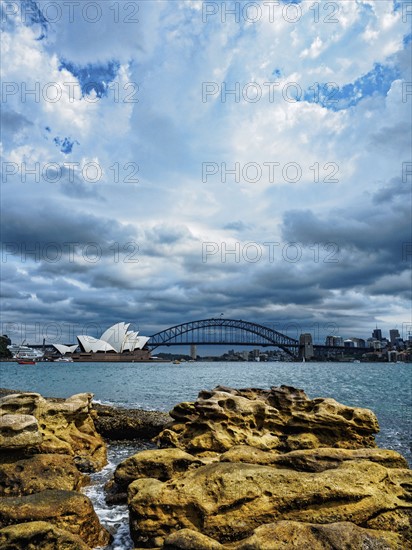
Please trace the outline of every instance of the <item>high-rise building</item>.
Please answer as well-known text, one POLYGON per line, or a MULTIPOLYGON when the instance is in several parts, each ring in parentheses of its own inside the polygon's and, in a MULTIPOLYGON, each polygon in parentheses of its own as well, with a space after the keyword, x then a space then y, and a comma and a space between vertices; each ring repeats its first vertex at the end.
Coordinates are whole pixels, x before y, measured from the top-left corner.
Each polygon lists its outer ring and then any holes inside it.
POLYGON ((396 338, 399 338, 400 336, 399 330, 395 329, 391 329, 389 332, 390 336, 390 341, 392 345, 395 345, 396 341, 396 338))
POLYGON ((356 347, 354 341, 350 339, 346 339, 345 341, 344 339, 344 347, 348 347, 353 348, 351 347, 356 347))
POLYGON ((375 329, 374 329, 372 333, 372 337, 376 339, 377 340, 381 341, 382 339, 382 330, 377 328, 375 329))
POLYGON ((340 346, 338 347, 344 346, 343 339, 341 336, 334 336, 330 335, 326 337, 325 345, 328 346, 340 346))
POLYGON ((362 348, 366 347, 366 343, 364 339, 353 337, 355 338, 351 338, 355 345, 355 347, 362 348))
POLYGON ((405 349, 405 344, 402 338, 401 337, 397 337, 395 340, 394 346, 399 350, 401 350, 405 349))

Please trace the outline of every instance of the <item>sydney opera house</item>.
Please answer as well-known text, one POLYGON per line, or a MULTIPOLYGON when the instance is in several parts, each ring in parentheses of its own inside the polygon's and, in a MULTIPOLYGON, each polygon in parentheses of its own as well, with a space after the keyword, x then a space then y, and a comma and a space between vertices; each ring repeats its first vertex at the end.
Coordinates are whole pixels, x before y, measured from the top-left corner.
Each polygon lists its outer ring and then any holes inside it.
POLYGON ((55 344, 54 345, 61 355, 72 357, 73 361, 111 361, 118 362, 145 361, 150 359, 150 351, 145 346, 150 337, 141 336, 135 331, 129 330, 130 323, 120 322, 107 329, 99 338, 95 338, 89 335, 77 335, 78 344, 70 346, 55 344), (80 347, 80 352, 75 351, 80 347))

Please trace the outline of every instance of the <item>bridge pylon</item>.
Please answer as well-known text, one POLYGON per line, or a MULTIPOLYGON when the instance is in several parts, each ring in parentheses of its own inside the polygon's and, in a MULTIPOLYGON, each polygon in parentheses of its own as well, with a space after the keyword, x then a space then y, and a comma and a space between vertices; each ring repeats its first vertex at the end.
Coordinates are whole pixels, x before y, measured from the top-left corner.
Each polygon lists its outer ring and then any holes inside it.
POLYGON ((302 333, 299 338, 299 359, 311 360, 314 356, 314 350, 312 336, 310 333, 302 333))

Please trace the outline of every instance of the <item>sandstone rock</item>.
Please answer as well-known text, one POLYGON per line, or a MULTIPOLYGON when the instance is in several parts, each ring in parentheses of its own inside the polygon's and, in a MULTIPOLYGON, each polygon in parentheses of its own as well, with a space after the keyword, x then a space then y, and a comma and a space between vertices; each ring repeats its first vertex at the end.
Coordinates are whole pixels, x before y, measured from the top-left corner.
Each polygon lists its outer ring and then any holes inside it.
POLYGON ((99 469, 106 464, 106 449, 103 439, 95 430, 91 412, 91 404, 92 394, 87 393, 75 395, 67 399, 45 399, 40 394, 32 393, 6 395, 0 399, 0 419, 7 436, 3 446, 9 445, 11 425, 21 432, 22 415, 31 415, 26 420, 29 424, 24 427, 24 434, 19 439, 19 445, 23 446, 26 440, 26 446, 34 444, 26 434, 27 430, 33 432, 32 436, 39 445, 38 450, 43 453, 67 454, 87 458, 90 462, 92 469, 99 469), (36 431, 36 421, 39 426, 36 431))
POLYGON ((151 439, 159 434, 172 420, 168 414, 157 411, 147 411, 139 409, 127 409, 119 408, 93 403, 93 410, 96 413, 94 422, 97 432, 107 440, 115 440, 151 439))
POLYGON ((85 544, 80 537, 62 529, 56 527, 50 523, 39 521, 13 525, 0 530, 0 550, 90 550, 90 547, 85 544))
POLYGON ((219 387, 209 392, 200 392, 197 400, 194 404, 183 403, 174 408, 170 414, 176 421, 160 433, 156 440, 160 447, 177 447, 192 453, 200 453, 205 451, 224 452, 236 445, 246 445, 263 450, 275 449, 284 452, 300 449, 324 447, 335 447, 352 449, 376 446, 374 436, 379 430, 377 419, 370 410, 343 406, 332 399, 309 399, 303 391, 285 386, 268 390, 249 389, 241 390, 219 387))
POLYGON ((24 393, 19 393, 7 395, 0 398, 0 415, 5 414, 23 414, 37 416, 36 414, 40 401, 43 399, 40 394, 32 392, 26 392, 24 393))
POLYGON ((108 544, 110 537, 108 533, 100 524, 89 497, 73 491, 55 490, 46 490, 39 493, 20 497, 8 497, 0 498, 0 528, 31 521, 43 521, 51 523, 60 529, 64 529, 78 536, 87 544, 92 547, 108 544))
POLYGON ((311 472, 318 472, 338 467, 342 462, 350 460, 368 460, 382 465, 388 468, 408 468, 408 464, 405 458, 395 451, 376 448, 353 449, 325 448, 299 450, 286 453, 280 453, 276 451, 263 451, 246 446, 236 446, 226 452, 220 455, 220 461, 225 462, 238 462, 267 465, 278 467, 290 468, 295 470, 311 472))
POLYGON ((233 447, 229 450, 221 454, 219 458, 221 462, 244 463, 267 465, 273 464, 280 455, 279 451, 274 450, 266 451, 246 445, 238 445, 233 447))
POLYGON ((381 513, 391 511, 396 515, 400 509, 411 509, 411 471, 404 469, 390 469, 367 460, 352 461, 348 460, 341 463, 338 467, 315 473, 259 465, 223 462, 199 467, 164 483, 151 479, 140 479, 129 485, 129 501, 131 532, 135 543, 150 546, 176 531, 186 528, 198 531, 222 543, 242 540, 260 525, 281 520, 292 520, 314 523, 330 523, 351 521, 360 526, 381 513))
POLYGON ((288 550, 292 549, 301 550, 305 549, 318 550, 404 550, 403 542, 397 534, 386 531, 376 531, 359 527, 350 522, 331 523, 326 525, 305 523, 290 521, 279 521, 279 522, 263 525, 255 529, 252 535, 238 543, 227 545, 223 545, 211 538, 189 529, 180 530, 165 539, 163 550, 223 550, 227 549, 236 550, 288 550))
POLYGON ((204 464, 199 460, 185 452, 175 448, 169 448, 171 449, 149 450, 142 451, 128 458, 118 465, 114 474, 114 483, 107 484, 106 489, 108 491, 107 502, 111 504, 126 502, 127 498, 127 488, 134 480, 142 478, 153 478, 163 481, 168 480, 189 469, 204 464))
POLYGON ((120 486, 125 488, 133 481, 140 478, 149 477, 164 481, 168 480, 180 473, 187 471, 190 467, 202 465, 202 462, 191 455, 179 449, 171 448, 170 449, 148 450, 140 452, 128 458, 117 466, 114 476, 115 480, 120 486))
POLYGON ((162 548, 166 550, 224 550, 225 547, 211 538, 190 529, 183 529, 167 537, 162 548))
POLYGON ((78 490, 88 482, 88 477, 81 474, 73 463, 70 457, 62 455, 44 454, 32 455, 31 457, 13 462, 0 463, 0 497, 9 496, 21 496, 36 493, 48 489, 78 490))
POLYGON ((38 423, 34 416, 26 414, 4 414, 0 416, 0 450, 5 450, 29 447, 35 447, 41 444, 43 440, 42 434, 40 433, 38 423))
POLYGON ((396 510, 385 511, 372 518, 366 522, 365 526, 373 529, 393 531, 401 534, 404 540, 408 541, 410 549, 412 546, 412 508, 404 508, 396 510))
POLYGON ((235 550, 288 550, 292 549, 329 550, 401 550, 405 548, 398 534, 382 531, 375 531, 361 528, 350 522, 344 522, 321 525, 288 521, 280 521, 275 523, 264 525, 255 529, 254 534, 235 546, 235 550))

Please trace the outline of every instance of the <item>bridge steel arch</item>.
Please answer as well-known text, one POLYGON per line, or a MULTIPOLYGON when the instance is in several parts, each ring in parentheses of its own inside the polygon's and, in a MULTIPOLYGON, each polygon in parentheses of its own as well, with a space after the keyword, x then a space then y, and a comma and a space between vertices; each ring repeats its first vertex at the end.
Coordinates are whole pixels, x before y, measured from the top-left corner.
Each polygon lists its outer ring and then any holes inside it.
POLYGON ((200 345, 248 345, 271 346, 279 347, 296 359, 299 355, 299 341, 260 324, 240 320, 217 318, 212 318, 179 324, 152 335, 146 345, 153 350, 160 346, 183 345, 195 344, 200 345))

